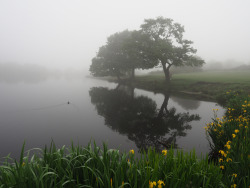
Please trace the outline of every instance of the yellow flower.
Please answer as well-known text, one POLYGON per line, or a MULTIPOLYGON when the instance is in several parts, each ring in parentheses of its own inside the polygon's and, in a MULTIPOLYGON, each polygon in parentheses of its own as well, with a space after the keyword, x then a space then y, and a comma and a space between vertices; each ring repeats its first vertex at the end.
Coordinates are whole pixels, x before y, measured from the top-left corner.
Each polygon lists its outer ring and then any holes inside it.
POLYGON ((134 154, 134 150, 133 149, 129 151, 131 152, 129 153, 134 154))
POLYGON ((220 167, 223 171, 224 167, 224 166, 220 166, 220 167))
POLYGON ((24 163, 23 161, 22 166, 25 166, 25 162, 24 163))
POLYGON ((248 111, 246 110, 242 111, 245 113, 248 111))
POLYGON ((157 184, 158 182, 158 188, 162 188, 162 184, 163 185, 165 186, 164 182, 162 180, 158 180, 157 184))
POLYGON ((236 178, 238 176, 236 175, 238 174, 234 173, 231 175, 236 178))
POLYGON ((223 150, 219 150, 219 154, 220 152, 223 156, 225 153, 223 150))
POLYGON ((227 162, 231 161, 232 163, 232 159, 231 158, 227 158, 226 160, 227 162))
POLYGON ((154 180, 153 182, 149 181, 149 188, 154 188, 152 187, 156 186, 156 182, 154 180))
POLYGON ((228 144, 226 144, 225 147, 227 147, 229 149, 232 147, 228 144))
POLYGON ((235 138, 237 136, 234 134, 232 134, 233 138, 235 138))
POLYGON ((167 155, 167 150, 162 150, 162 153, 164 156, 167 155))
POLYGON ((231 185, 231 188, 236 188, 237 186, 238 185, 235 184, 231 185))
POLYGON ((238 133, 240 131, 237 129, 236 128, 235 133, 238 133))
POLYGON ((223 162, 223 159, 221 158, 220 157, 219 162, 223 162))

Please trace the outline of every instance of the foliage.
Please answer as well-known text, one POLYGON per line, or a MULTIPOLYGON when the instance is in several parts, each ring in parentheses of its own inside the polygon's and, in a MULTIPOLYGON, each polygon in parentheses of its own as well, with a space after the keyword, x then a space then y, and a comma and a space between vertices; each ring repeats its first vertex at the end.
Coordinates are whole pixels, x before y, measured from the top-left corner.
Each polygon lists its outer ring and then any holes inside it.
POLYGON ((92 59, 92 63, 90 67, 90 72, 95 76, 117 76, 118 78, 123 75, 128 74, 129 71, 132 77, 134 77, 134 72, 137 67, 143 69, 148 68, 152 68, 151 64, 148 60, 148 54, 142 54, 141 52, 145 47, 145 42, 146 38, 141 34, 137 31, 132 31, 124 30, 126 31, 116 33, 108 37, 107 44, 101 47, 100 48, 97 54, 97 56, 92 59))
POLYGON ((123 73, 127 71, 128 67, 126 67, 126 64, 129 63, 129 60, 124 52, 123 48, 125 39, 128 39, 131 33, 129 31, 125 30, 125 31, 111 35, 107 40, 107 44, 101 47, 100 48, 98 54, 97 52, 97 56, 92 59, 92 63, 90 67, 90 72, 95 76, 119 76, 123 73))
POLYGON ((194 55, 197 50, 191 47, 192 41, 187 40, 183 38, 184 31, 184 27, 178 23, 174 23, 172 19, 160 17, 154 19, 146 19, 141 26, 141 31, 148 36, 149 40, 153 46, 151 53, 152 53, 152 58, 156 58, 159 64, 166 68, 166 63, 169 69, 172 65, 177 66, 182 66, 186 65, 193 66, 199 66, 205 63, 204 61, 194 55))
POLYGON ((216 109, 214 109, 215 117, 212 123, 208 124, 205 128, 210 139, 212 150, 213 156, 216 156, 215 160, 217 160, 224 174, 223 179, 227 186, 236 185, 239 187, 248 187, 250 184, 250 177, 249 179, 250 171, 250 133, 249 129, 250 113, 250 96, 241 96, 234 92, 228 92, 226 93, 228 100, 228 109, 225 117, 219 118, 216 115, 216 109))
POLYGON ((198 161, 194 152, 185 154, 179 151, 175 152, 171 149, 168 151, 163 149, 162 153, 157 153, 152 149, 145 153, 145 152, 137 159, 132 149, 129 153, 121 153, 117 150, 108 149, 104 143, 102 150, 94 144, 93 148, 90 143, 87 147, 73 146, 68 150, 64 147, 57 149, 53 143, 49 149, 45 149, 40 153, 41 157, 37 157, 37 155, 29 156, 29 154, 24 158, 23 151, 19 162, 10 163, 6 160, 0 167, 0 187, 90 187, 147 187, 156 185, 164 187, 220 187, 223 185, 221 181, 223 175, 217 166, 208 163, 208 157, 198 161))
POLYGON ((95 76, 116 76, 118 77, 123 73, 131 70, 132 78, 134 75, 134 71, 136 68, 147 69, 162 65, 166 81, 169 82, 170 78, 169 70, 171 66, 202 66, 205 62, 200 58, 196 56, 195 57, 196 49, 191 47, 192 41, 183 39, 184 27, 178 23, 174 23, 172 19, 160 17, 154 19, 145 19, 139 31, 130 31, 126 30, 122 32, 113 34, 109 37, 106 45, 102 46, 97 54, 97 56, 92 59, 92 63, 90 67, 90 72, 95 76))

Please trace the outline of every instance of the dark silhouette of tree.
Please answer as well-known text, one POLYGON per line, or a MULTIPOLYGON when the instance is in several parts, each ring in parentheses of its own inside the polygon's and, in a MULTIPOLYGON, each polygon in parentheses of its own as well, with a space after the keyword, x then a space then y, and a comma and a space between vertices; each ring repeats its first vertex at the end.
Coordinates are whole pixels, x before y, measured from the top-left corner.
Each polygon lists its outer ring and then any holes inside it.
POLYGON ((146 57, 145 53, 141 53, 142 49, 143 42, 145 38, 137 31, 132 31, 124 30, 126 31, 116 33, 108 37, 107 44, 101 47, 100 48, 96 56, 92 59, 92 63, 90 67, 90 72, 95 76, 116 76, 120 82, 122 75, 129 75, 133 81, 135 74, 135 69, 138 68, 144 69, 148 68, 152 68, 152 63, 146 57))
POLYGON ((183 39, 184 27, 178 23, 174 23, 172 19, 160 17, 153 19, 145 19, 143 24, 141 25, 141 29, 137 31, 130 31, 126 30, 112 35, 107 39, 107 44, 100 48, 96 56, 92 59, 92 63, 90 69, 91 74, 95 76, 116 76, 120 82, 120 76, 130 72, 131 79, 134 79, 135 69, 147 69, 160 66, 164 69, 163 70, 167 84, 169 87, 170 79, 170 68, 173 66, 202 66, 205 62, 200 58, 194 55, 197 50, 191 47, 192 41, 183 39))
POLYGON ((160 17, 154 19, 145 19, 143 24, 141 26, 141 33, 148 36, 148 40, 146 41, 150 42, 150 49, 146 50, 144 53, 148 54, 150 50, 150 55, 149 59, 152 59, 152 62, 155 62, 155 59, 157 59, 155 66, 162 66, 166 81, 169 86, 170 80, 170 70, 171 66, 202 66, 205 62, 200 58, 194 55, 197 50, 191 47, 192 41, 183 39, 184 27, 178 23, 174 23, 172 19, 160 17))
POLYGON ((134 88, 126 89, 120 86, 119 86, 115 89, 109 89, 102 87, 95 87, 90 89, 89 93, 91 97, 91 101, 95 106, 98 114, 105 118, 105 124, 113 130, 118 132, 123 135, 127 135, 130 140, 134 141, 137 147, 141 150, 146 150, 150 147, 155 147, 157 151, 172 145, 177 148, 176 141, 176 137, 181 136, 186 136, 186 130, 192 128, 188 123, 194 120, 199 120, 199 115, 191 115, 187 113, 176 113, 175 108, 167 109, 167 106, 169 98, 169 94, 166 94, 162 105, 160 109, 157 109, 156 103, 150 98, 143 96, 134 96, 133 92, 134 88))

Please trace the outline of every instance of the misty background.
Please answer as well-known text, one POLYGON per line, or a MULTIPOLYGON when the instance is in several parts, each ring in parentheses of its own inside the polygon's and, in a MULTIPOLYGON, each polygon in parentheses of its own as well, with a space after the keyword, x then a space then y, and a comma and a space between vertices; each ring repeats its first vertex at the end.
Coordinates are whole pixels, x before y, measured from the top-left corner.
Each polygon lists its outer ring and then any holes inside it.
POLYGON ((73 75, 88 74, 88 70, 92 59, 101 46, 105 45, 107 37, 114 33, 127 29, 131 30, 138 29, 145 19, 161 16, 167 18, 171 18, 185 27, 185 38, 194 42, 193 46, 198 50, 197 55, 204 59, 207 63, 204 68, 212 70, 217 69, 228 69, 240 67, 244 69, 250 67, 250 27, 248 23, 250 16, 250 1, 246 0, 234 1, 236 0, 222 0, 218 1, 214 0, 205 1, 197 0, 176 0, 172 1, 166 0, 156 0, 158 1, 142 0, 132 1, 110 0, 103 1, 93 0, 89 1, 77 0, 65 1, 67 0, 45 0, 41 1, 25 0, 1 0, 0 6, 0 79, 5 81, 12 82, 8 75, 17 74, 25 80, 29 72, 30 74, 28 79, 32 78, 32 73, 38 80, 43 79, 45 75, 59 76, 63 74, 73 75))

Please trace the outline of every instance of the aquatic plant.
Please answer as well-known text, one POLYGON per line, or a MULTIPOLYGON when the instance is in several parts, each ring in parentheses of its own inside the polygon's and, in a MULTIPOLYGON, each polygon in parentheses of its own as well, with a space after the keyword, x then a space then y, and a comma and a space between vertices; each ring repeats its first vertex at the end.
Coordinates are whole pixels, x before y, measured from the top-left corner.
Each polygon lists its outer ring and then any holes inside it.
POLYGON ((28 151, 24 157, 24 145, 22 149, 20 160, 12 162, 9 156, 0 167, 0 187, 90 187, 156 187, 187 187, 193 186, 196 187, 219 187, 224 184, 222 182, 222 173, 220 169, 213 164, 208 162, 208 157, 198 160, 194 151, 185 154, 181 151, 175 151, 172 149, 158 153, 154 150, 150 149, 146 152, 142 153, 139 157, 135 157, 134 150, 131 150, 127 153, 120 153, 119 150, 108 149, 105 143, 102 150, 94 144, 90 144, 86 147, 76 146, 72 144, 71 148, 62 147, 58 150, 53 142, 49 148, 46 148, 31 156, 28 151))

